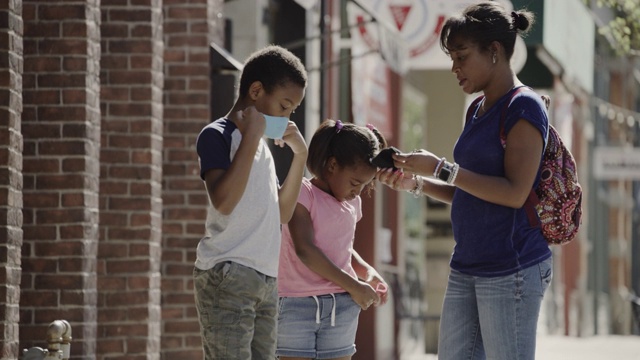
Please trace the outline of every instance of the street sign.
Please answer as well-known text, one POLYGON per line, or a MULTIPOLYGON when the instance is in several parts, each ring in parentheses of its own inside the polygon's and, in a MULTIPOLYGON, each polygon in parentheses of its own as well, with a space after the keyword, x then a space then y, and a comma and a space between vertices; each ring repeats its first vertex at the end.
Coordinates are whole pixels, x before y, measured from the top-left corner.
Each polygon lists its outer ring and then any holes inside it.
MULTIPOLYGON (((408 49, 404 40, 397 28, 394 27, 389 19, 381 17, 379 13, 375 12, 367 1, 360 0, 354 1, 347 4, 347 11, 350 25, 358 25, 351 30, 352 41, 365 43, 368 48, 378 51, 389 67, 399 75, 403 75, 407 73, 408 69, 408 49), (369 21, 368 17, 373 18, 373 21, 369 21)), ((352 56, 357 57, 361 54, 353 53, 352 56)))
POLYGON ((640 148, 616 147, 596 147, 594 150, 593 174, 596 179, 603 180, 640 180, 640 148))

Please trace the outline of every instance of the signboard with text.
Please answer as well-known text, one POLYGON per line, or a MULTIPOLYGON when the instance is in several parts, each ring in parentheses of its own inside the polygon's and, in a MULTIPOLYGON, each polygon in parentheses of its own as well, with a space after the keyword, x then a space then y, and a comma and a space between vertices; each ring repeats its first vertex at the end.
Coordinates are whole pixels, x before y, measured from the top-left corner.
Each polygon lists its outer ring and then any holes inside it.
POLYGON ((594 150, 594 167, 593 169, 595 178, 601 180, 640 180, 640 148, 608 147, 596 147, 594 150))

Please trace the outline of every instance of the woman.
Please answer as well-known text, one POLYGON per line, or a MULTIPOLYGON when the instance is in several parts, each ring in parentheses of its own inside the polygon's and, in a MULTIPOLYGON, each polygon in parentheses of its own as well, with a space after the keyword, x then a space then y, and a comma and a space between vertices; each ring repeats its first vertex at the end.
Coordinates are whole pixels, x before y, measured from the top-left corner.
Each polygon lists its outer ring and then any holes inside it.
POLYGON ((451 269, 442 313, 438 351, 438 359, 534 359, 537 322, 542 298, 552 276, 552 254, 539 228, 530 226, 523 205, 530 191, 539 182, 539 168, 548 133, 548 121, 544 101, 532 91, 520 91, 512 96, 521 85, 510 65, 517 35, 528 31, 535 17, 528 11, 507 12, 498 2, 484 2, 469 6, 458 16, 448 19, 443 27, 440 40, 441 46, 452 58, 452 71, 463 91, 468 94, 482 92, 484 99, 469 109, 469 118, 454 148, 454 163, 425 150, 394 155, 394 165, 400 170, 384 169, 379 171, 376 178, 394 189, 410 191, 417 196, 424 194, 452 205, 451 218, 456 245, 450 264, 451 269), (500 128, 504 130, 506 145, 501 142, 500 128), (504 126, 499 125, 505 107, 504 126))

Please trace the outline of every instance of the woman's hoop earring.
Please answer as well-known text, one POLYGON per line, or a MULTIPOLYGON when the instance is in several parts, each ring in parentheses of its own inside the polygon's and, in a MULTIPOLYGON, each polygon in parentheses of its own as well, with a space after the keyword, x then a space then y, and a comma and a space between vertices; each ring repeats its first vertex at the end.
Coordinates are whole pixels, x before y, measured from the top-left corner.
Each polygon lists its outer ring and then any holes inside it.
POLYGON ((492 56, 492 60, 493 64, 496 64, 496 53, 493 53, 492 56))

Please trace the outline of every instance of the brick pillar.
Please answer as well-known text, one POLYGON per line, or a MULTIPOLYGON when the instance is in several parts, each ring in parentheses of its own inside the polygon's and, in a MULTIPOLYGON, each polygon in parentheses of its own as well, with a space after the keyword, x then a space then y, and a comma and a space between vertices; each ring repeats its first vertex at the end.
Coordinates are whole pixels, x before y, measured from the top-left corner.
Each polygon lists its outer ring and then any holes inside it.
POLYGON ((121 357, 141 359, 160 359, 160 276, 162 213, 162 105, 163 85, 162 0, 138 2, 102 0, 101 9, 102 13, 101 36, 102 42, 101 89, 102 131, 100 201, 101 216, 98 273, 99 305, 98 324, 98 359, 112 359, 121 357))
POLYGON ((202 359, 202 353, 198 322, 194 302, 192 274, 196 246, 204 231, 204 222, 206 215, 207 196, 199 176, 199 166, 194 144, 200 129, 210 121, 209 100, 209 43, 214 40, 220 44, 222 0, 164 0, 165 77, 164 138, 163 231, 162 300, 163 322, 162 359, 202 359))
POLYGON ((24 242, 22 248, 22 275, 20 309, 20 347, 44 346, 47 326, 53 320, 64 319, 70 322, 73 330, 72 353, 75 359, 91 359, 95 353, 96 313, 96 262, 98 230, 99 137, 100 127, 99 88, 99 15, 98 0, 60 0, 56 2, 25 0, 23 4, 24 32, 24 59, 23 90, 24 104, 22 127, 24 139, 24 190, 24 242))
POLYGON ((22 135, 21 131, 23 59, 22 40, 23 33, 22 6, 20 1, 5 1, 0 4, 0 18, 5 19, 0 24, 0 180, 0 251, 0 261, 3 265, 0 269, 0 312, 4 315, 0 320, 1 341, 0 358, 4 360, 16 360, 20 354, 18 333, 20 286, 21 270, 20 266, 21 248, 23 240, 22 221, 22 135))

